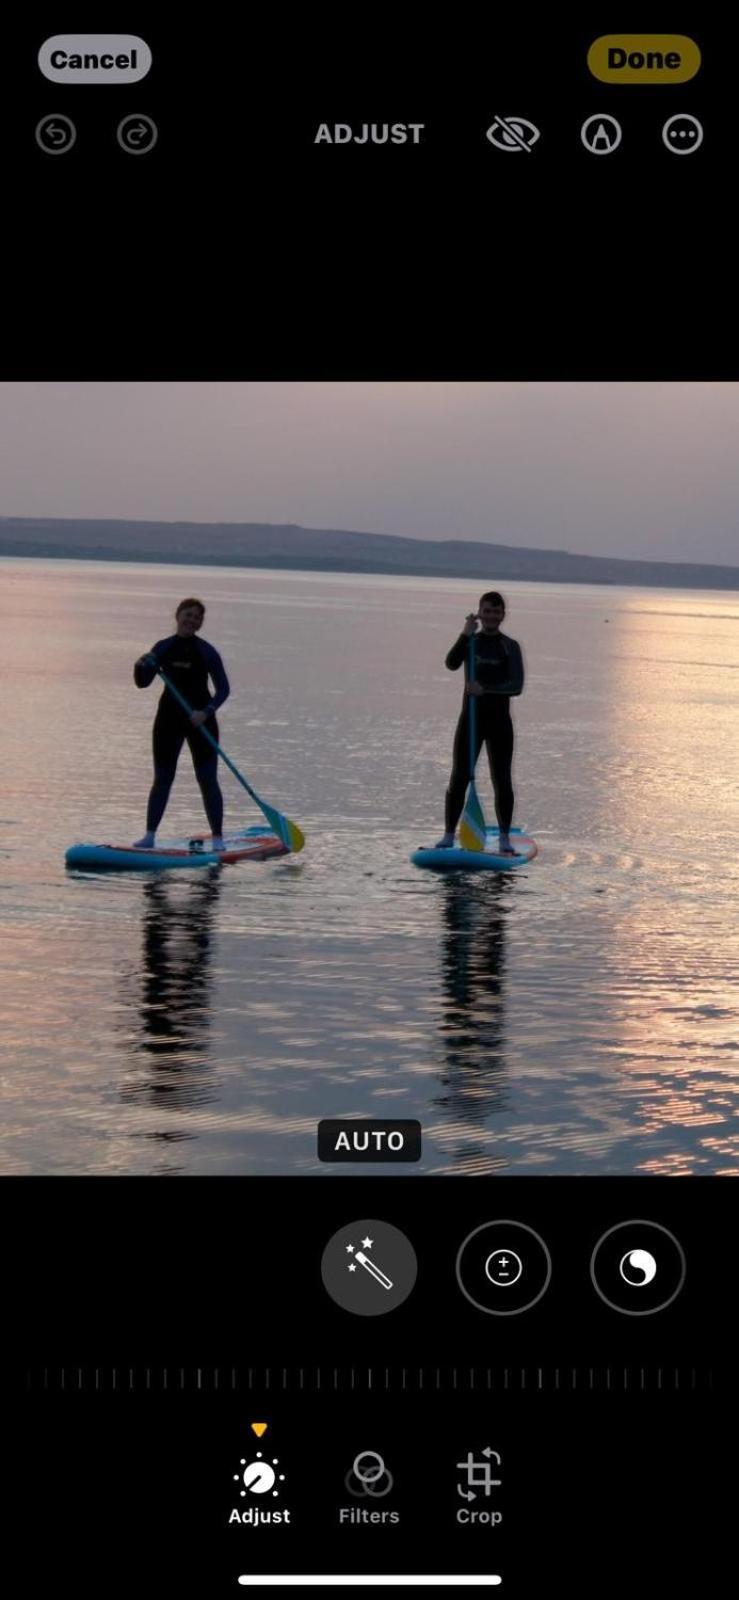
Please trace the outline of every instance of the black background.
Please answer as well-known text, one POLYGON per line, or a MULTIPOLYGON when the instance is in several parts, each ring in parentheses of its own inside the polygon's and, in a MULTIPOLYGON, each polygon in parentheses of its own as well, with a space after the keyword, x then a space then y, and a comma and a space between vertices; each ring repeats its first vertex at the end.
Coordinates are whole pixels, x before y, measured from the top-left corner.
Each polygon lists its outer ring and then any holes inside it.
POLYGON ((153 31, 132 14, 119 24, 150 42, 155 64, 140 85, 71 87, 48 83, 35 66, 39 41, 66 25, 53 16, 17 42, 0 107, 6 188, 6 266, 16 301, 5 330, 5 376, 280 378, 728 377, 734 373, 733 189, 739 143, 735 113, 735 56, 729 31, 699 29, 672 15, 661 26, 696 37, 703 51, 702 71, 687 85, 628 86, 597 83, 586 68, 587 47, 614 19, 581 30, 550 21, 512 25, 464 7, 443 24, 421 8, 401 32, 389 7, 374 7, 360 18, 238 21, 217 6, 197 23, 153 31), (423 145, 333 147, 314 143, 321 122, 425 122, 423 145), (484 135, 495 114, 528 116, 542 131, 530 155, 495 152, 484 135), (676 157, 663 148, 660 129, 666 117, 684 109, 704 118, 705 141, 694 157, 676 157), (623 144, 609 157, 591 157, 579 141, 583 118, 604 110, 623 122, 623 144), (150 156, 130 157, 119 149, 114 132, 121 117, 135 111, 155 117, 160 137, 150 156), (79 136, 69 156, 45 157, 33 142, 37 120, 56 111, 73 117, 79 136))
MULTIPOLYGON (((729 1315, 735 1208, 732 1186, 721 1179, 375 1179, 362 1175, 244 1180, 6 1178, 0 1188, 6 1263, 6 1372, 14 1467, 11 1518, 29 1595, 62 1578, 80 1594, 126 1592, 229 1595, 246 1564, 237 1530, 224 1528, 232 1468, 252 1416, 269 1415, 291 1467, 297 1522, 288 1539, 243 1546, 254 1569, 303 1570, 504 1570, 503 1595, 540 1593, 542 1582, 583 1596, 615 1576, 629 1595, 652 1594, 656 1584, 713 1588, 730 1540, 721 1504, 718 1419, 732 1433, 734 1326, 729 1315), (320 1252, 337 1227, 362 1216, 383 1218, 407 1232, 420 1256, 417 1290, 394 1315, 364 1321, 339 1311, 320 1286, 320 1252), (547 1238, 555 1270, 541 1304, 510 1322, 476 1312, 459 1293, 452 1270, 458 1245, 473 1226, 501 1215, 527 1222, 547 1238), (685 1290, 667 1311, 646 1319, 619 1318, 594 1296, 587 1265, 599 1234, 629 1216, 658 1220, 680 1237, 689 1261, 685 1290), (489 1443, 504 1453, 506 1527, 494 1554, 446 1530, 446 1473, 462 1452, 489 1443), (335 1533, 336 1482, 355 1449, 373 1447, 395 1460, 404 1518, 396 1536, 335 1533)), ((104 25, 143 35, 154 51, 153 71, 136 89, 55 87, 41 78, 34 60, 42 39, 66 28, 94 31, 95 21, 49 14, 25 32, 5 29, 0 117, 4 202, 2 375, 7 379, 710 379, 739 377, 733 237, 737 154, 734 40, 685 16, 596 18, 587 29, 526 16, 515 29, 459 6, 446 18, 407 14, 402 35, 388 6, 343 15, 235 19, 220 7, 156 29, 131 12, 104 25), (703 70, 690 85, 634 89, 595 84, 584 62, 589 42, 619 25, 689 33, 703 47, 703 70), (425 122, 422 147, 316 147, 319 122, 425 122), (495 114, 528 116, 543 132, 529 156, 494 152, 484 135, 495 114), (685 108, 705 121, 705 145, 693 157, 671 157, 660 141, 664 117, 685 108), (625 138, 614 156, 593 158, 580 145, 580 122, 600 110, 619 117, 625 138), (114 127, 130 111, 150 114, 160 127, 156 150, 134 159, 117 148, 114 127), (50 112, 72 116, 79 136, 69 156, 49 158, 33 142, 37 120, 50 112)))

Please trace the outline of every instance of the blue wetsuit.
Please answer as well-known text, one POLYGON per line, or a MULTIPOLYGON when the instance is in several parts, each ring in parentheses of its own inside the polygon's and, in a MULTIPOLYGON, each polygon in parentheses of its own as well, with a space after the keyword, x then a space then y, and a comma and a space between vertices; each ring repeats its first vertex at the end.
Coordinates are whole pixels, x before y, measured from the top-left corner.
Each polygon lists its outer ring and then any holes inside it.
MULTIPOLYGON (((165 687, 159 702, 153 729, 154 782, 149 796, 146 826, 148 832, 155 833, 166 807, 183 743, 187 740, 212 835, 221 836, 223 821, 223 799, 217 779, 217 753, 165 687)), ((175 635, 155 643, 150 653, 154 660, 135 663, 134 680, 142 689, 151 683, 160 667, 192 708, 209 712, 204 726, 217 742, 219 735, 215 712, 228 698, 230 687, 221 657, 212 645, 194 636, 183 638, 175 635), (216 692, 210 695, 209 678, 216 692)))

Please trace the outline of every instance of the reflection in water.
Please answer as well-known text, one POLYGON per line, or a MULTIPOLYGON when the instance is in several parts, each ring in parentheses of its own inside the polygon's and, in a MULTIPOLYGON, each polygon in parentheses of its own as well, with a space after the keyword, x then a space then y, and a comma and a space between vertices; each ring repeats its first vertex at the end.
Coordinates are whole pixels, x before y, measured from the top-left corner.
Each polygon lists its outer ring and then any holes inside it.
MULTIPOLYGON (((178 1109, 207 1104, 217 1098, 207 1072, 210 1024, 211 951, 215 910, 221 889, 221 873, 206 871, 187 883, 164 875, 147 880, 143 886, 142 962, 140 971, 130 975, 128 1004, 138 1015, 128 1051, 146 1062, 146 1074, 131 1076, 121 1089, 122 1100, 129 1102, 145 1100, 159 1108, 178 1109)), ((168 1134, 156 1132, 155 1138, 167 1138, 168 1134)))
POLYGON ((474 878, 450 875, 442 880, 443 929, 441 945, 443 997, 440 1025, 446 1062, 442 1083, 445 1092, 433 1100, 454 1121, 480 1128, 491 1114, 505 1109, 507 1094, 505 1071, 505 919, 511 887, 506 877, 493 873, 474 878))

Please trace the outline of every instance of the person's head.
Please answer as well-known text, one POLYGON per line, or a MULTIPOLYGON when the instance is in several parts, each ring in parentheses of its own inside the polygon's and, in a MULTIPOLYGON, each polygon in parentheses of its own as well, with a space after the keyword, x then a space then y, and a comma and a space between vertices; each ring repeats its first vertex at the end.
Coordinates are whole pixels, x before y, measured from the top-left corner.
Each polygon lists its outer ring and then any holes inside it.
POLYGON ((185 637, 194 635, 202 626, 205 614, 205 607, 199 599, 190 597, 183 600, 178 604, 175 615, 178 635, 185 637))
POLYGON ((496 591, 489 591, 482 595, 479 602, 478 614, 483 631, 494 632, 500 627, 505 616, 505 603, 501 594, 496 591))

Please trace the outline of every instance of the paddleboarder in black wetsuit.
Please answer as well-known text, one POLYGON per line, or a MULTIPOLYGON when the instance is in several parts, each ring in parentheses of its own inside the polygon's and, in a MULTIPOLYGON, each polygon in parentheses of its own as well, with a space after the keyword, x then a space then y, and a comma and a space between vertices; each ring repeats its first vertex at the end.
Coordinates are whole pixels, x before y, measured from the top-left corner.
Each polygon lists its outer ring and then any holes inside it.
POLYGON ((478 613, 468 615, 462 632, 446 657, 446 668, 457 671, 463 664, 468 677, 469 639, 475 634, 475 680, 466 682, 464 702, 455 733, 452 770, 446 795, 444 835, 435 848, 452 848, 457 824, 462 812, 470 776, 469 725, 468 694, 476 696, 476 760, 485 742, 494 790, 501 854, 515 854, 509 837, 514 805, 511 772, 514 737, 508 699, 521 693, 524 685, 523 659, 518 642, 499 632, 505 613, 505 602, 499 592, 488 592, 481 597, 478 613))
POLYGON ((218 754, 198 730, 204 726, 218 743, 219 735, 215 712, 227 699, 230 688, 221 657, 212 645, 195 637, 204 622, 205 608, 200 600, 189 598, 180 602, 175 613, 177 628, 176 634, 156 643, 150 652, 137 660, 134 666, 134 681, 139 688, 149 687, 160 667, 193 709, 189 718, 165 686, 156 714, 153 730, 154 782, 149 795, 145 834, 133 848, 149 849, 154 847, 157 828, 165 811, 183 742, 187 739, 213 839, 213 850, 223 849, 223 799, 217 779, 218 754), (209 678, 214 686, 214 694, 209 691, 209 678))

